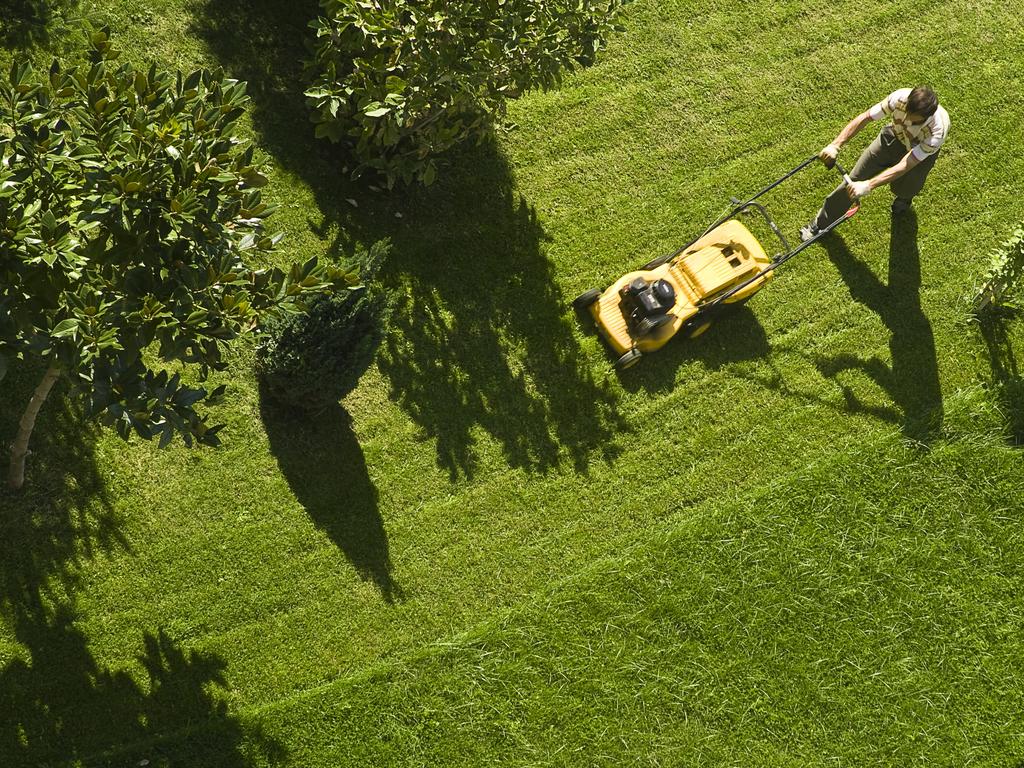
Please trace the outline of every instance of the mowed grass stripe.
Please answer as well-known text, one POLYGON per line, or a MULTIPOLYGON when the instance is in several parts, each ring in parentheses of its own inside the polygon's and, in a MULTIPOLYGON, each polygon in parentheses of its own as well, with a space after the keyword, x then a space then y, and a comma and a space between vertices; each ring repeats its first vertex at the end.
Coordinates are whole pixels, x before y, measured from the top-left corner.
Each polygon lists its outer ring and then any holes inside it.
MULTIPOLYGON (((922 454, 891 438, 797 473, 734 504, 703 506, 699 513, 661 527, 649 540, 603 559, 511 611, 496 613, 471 631, 359 675, 243 716, 249 727, 281 745, 291 765, 669 764, 822 765, 835 764, 923 765, 949 761, 959 765, 1006 764, 1021 748, 1019 638, 1024 612, 1019 604, 1021 503, 1020 457, 988 439, 974 437, 922 454)), ((175 756, 177 745, 148 744, 146 754, 175 756)))
MULTIPOLYGON (((786 105, 770 119, 734 120, 735 125, 714 123, 676 154, 676 165, 685 169, 684 184, 679 183, 679 172, 669 174, 647 173, 639 192, 664 179, 673 187, 662 191, 667 199, 677 198, 692 189, 703 187, 703 178, 716 177, 724 187, 717 198, 724 201, 727 191, 756 189, 759 181, 771 178, 793 158, 805 157, 822 143, 821 136, 832 136, 849 116, 866 107, 865 100, 875 98, 875 91, 893 87, 914 77, 912 59, 927 59, 930 71, 917 76, 936 81, 936 86, 949 88, 948 102, 956 117, 949 161, 939 166, 926 199, 929 208, 957 195, 949 193, 950 176, 967 178, 963 189, 977 195, 985 194, 990 183, 987 172, 970 179, 972 159, 960 156, 957 146, 974 144, 978 162, 988 166, 994 154, 1016 166, 1020 164, 1005 139, 1013 133, 1006 129, 1020 122, 1019 108, 1007 103, 1001 94, 1013 85, 1002 78, 1012 72, 1012 58, 1008 56, 985 57, 985 70, 981 73, 962 64, 973 55, 980 30, 999 36, 1001 46, 1020 46, 1012 35, 1020 21, 1005 17, 993 23, 982 13, 970 13, 958 3, 936 6, 922 19, 920 13, 904 14, 901 24, 879 25, 874 34, 864 38, 864 48, 884 53, 858 67, 837 44, 822 50, 840 49, 828 66, 799 76, 804 98, 799 110, 786 105), (708 138, 724 136, 734 141, 748 141, 766 131, 780 130, 784 145, 777 161, 753 165, 748 157, 726 168, 721 161, 721 153, 705 151, 708 138), (875 68, 893 61, 911 64, 911 72, 902 72, 890 83, 875 68), (855 87, 833 84, 825 74, 849 74, 852 68, 857 79, 855 87), (922 52, 919 57, 902 57, 892 52, 907 49, 899 40, 914 40, 913 46, 922 52), (692 162, 693 156, 708 159, 699 165, 692 162)), ((687 116, 650 109, 650 122, 658 121, 652 136, 639 136, 629 130, 612 134, 590 128, 593 146, 607 148, 610 142, 631 142, 640 157, 672 136, 677 141, 689 135, 688 126, 678 124, 687 116)), ((762 82, 774 72, 788 70, 788 62, 761 55, 755 75, 741 79, 738 67, 748 60, 739 55, 737 70, 728 72, 732 81, 741 80, 750 83, 751 94, 742 97, 716 98, 714 104, 725 103, 739 110, 749 109, 764 112, 777 108, 777 92, 762 82)), ((628 215, 636 207, 623 198, 615 208, 624 214, 617 218, 620 226, 637 225, 663 226, 666 221, 674 223, 670 237, 651 250, 658 253, 686 239, 678 234, 679 222, 700 222, 708 219, 710 210, 718 211, 718 204, 709 210, 704 193, 691 197, 698 204, 677 217, 669 215, 628 215)), ((623 260, 609 266, 611 271, 622 263, 641 263, 627 248, 650 239, 650 230, 634 231, 612 242, 625 251, 623 260)), ((554 175, 550 182, 557 199, 588 197, 573 190, 573 186, 554 175)), ((548 166, 535 163, 523 171, 531 180, 548 175, 548 166)), ((850 163, 870 137, 858 138, 847 155, 850 163)), ((614 253, 617 249, 603 249, 585 244, 571 258, 604 250, 614 253)), ((810 12, 807 24, 831 29, 833 25, 810 12)), ((554 117, 530 104, 538 124, 554 117)), ((568 129, 585 130, 590 123, 582 118, 571 121, 568 129)), ((679 45, 684 51, 701 49, 696 35, 687 45, 679 45)), ((607 185, 602 181, 592 198, 604 200, 607 185)), ((765 39, 771 32, 753 36, 755 44, 766 50, 765 39)), ((874 209, 884 213, 884 206, 871 201, 865 208, 865 215, 874 209)), ((713 105, 697 103, 691 112, 701 114, 713 105)), ((698 70, 703 77, 716 78, 717 73, 706 68, 698 70)), ((883 229, 886 220, 881 215, 870 224, 883 229)), ((946 249, 959 247, 955 240, 943 238, 946 249)), ((529 142, 534 148, 549 147, 551 142, 529 142)), ((553 140, 566 131, 560 123, 558 131, 551 131, 553 140)), ((871 13, 860 6, 857 13, 847 15, 855 21, 861 12, 871 13)), ((804 217, 814 209, 803 199, 804 217)), ((608 162, 602 168, 618 169, 621 164, 608 162)), ((679 78, 686 78, 688 69, 680 66, 679 78)), ((604 241, 610 234, 601 228, 599 235, 604 241)), ((549 156, 570 155, 574 153, 551 152, 549 156)), ((573 222, 569 222, 562 229, 573 230, 573 222)), ((781 42, 775 36, 775 55, 781 42)), ((559 210, 568 213, 572 210, 561 205, 559 210)), ((607 61, 603 65, 612 68, 616 63, 607 61)), ((978 262, 968 257, 968 263, 978 266, 978 262)), ((652 251, 643 251, 636 256, 645 256, 652 251)), ((800 35, 784 35, 795 40, 800 35)), ((526 105, 517 106, 524 112, 526 105)))
MULTIPOLYGON (((457 514, 464 523, 419 545, 409 558, 431 566, 408 567, 395 555, 398 583, 409 584, 408 602, 383 615, 373 586, 334 595, 332 583, 351 579, 323 536, 292 533, 285 516, 235 530, 191 531, 192 551, 183 557, 170 545, 135 555, 136 579, 158 582, 164 591, 132 609, 106 611, 103 631, 130 639, 130 626, 143 623, 148 612, 163 614, 168 631, 228 658, 237 680, 259 680, 275 670, 298 687, 324 681, 380 654, 400 653, 413 636, 425 641, 479 615, 479 611, 511 603, 534 585, 586 564, 596 553, 593 545, 573 553, 573 541, 600 542, 601 551, 636 538, 639 532, 658 522, 683 498, 694 503, 716 493, 728 496, 835 450, 838 444, 857 445, 867 420, 841 439, 835 430, 807 439, 807 428, 821 421, 821 412, 800 411, 801 422, 781 421, 770 413, 786 401, 761 405, 745 397, 723 395, 723 406, 740 401, 749 419, 764 418, 768 427, 739 426, 725 417, 680 430, 659 440, 645 440, 650 455, 670 458, 661 472, 655 464, 647 465, 644 485, 608 499, 600 494, 615 483, 615 467, 595 471, 589 481, 560 475, 547 484, 493 481, 489 489, 461 495, 457 501, 426 503, 412 525, 420 530, 440 530, 457 514), (442 585, 430 588, 432 571, 457 573, 463 582, 483 567, 493 575, 444 614, 432 609, 430 602, 451 599, 442 585), (488 520, 488 498, 499 493, 533 514, 507 515, 500 521, 488 520), (281 648, 304 647, 302 665, 281 652, 281 648), (319 578, 296 580, 278 579, 278 573, 320 574, 319 578), (254 557, 279 564, 271 569, 249 569, 254 557), (387 628, 404 628, 399 638, 387 639, 387 628), (190 608, 197 604, 211 606, 201 617, 190 608), (487 524, 485 537, 475 526, 487 524), (553 561, 552 551, 565 553, 553 561), (273 535, 283 526, 286 535, 273 535)), ((415 533, 395 526, 388 531, 392 539, 415 533)), ((249 697, 245 683, 235 683, 235 693, 249 697)), ((740 384, 741 388, 764 392, 760 384, 740 384)), ((273 694, 273 688, 252 693, 260 697, 273 694)))
MULTIPOLYGON (((162 626, 186 648, 212 651, 224 660, 233 707, 257 706, 457 634, 486 615, 529 599, 539 588, 646 537, 664 518, 699 502, 726 503, 775 475, 894 431, 901 417, 891 393, 857 370, 833 380, 818 371, 815 358, 849 354, 890 363, 890 328, 854 297, 822 249, 809 252, 739 315, 693 345, 675 344, 622 379, 608 372, 608 355, 594 337, 577 336, 566 304, 575 292, 680 244, 714 217, 729 193, 753 189, 817 148, 870 99, 914 76, 933 81, 954 114, 954 137, 921 205, 922 308, 934 336, 947 412, 957 407, 953 395, 977 379, 979 346, 954 303, 984 264, 987 248, 1019 214, 1014 181, 1024 168, 1013 146, 1022 107, 1005 96, 1019 58, 1018 19, 1003 5, 926 4, 908 15, 882 2, 800 5, 640 2, 626 10, 630 32, 615 39, 599 66, 570 78, 562 92, 530 96, 511 106, 519 128, 501 139, 500 149, 514 170, 514 192, 537 209, 545 236, 533 260, 517 263, 503 240, 514 224, 487 188, 508 181, 488 166, 456 169, 435 189, 408 195, 395 249, 414 275, 396 278, 403 292, 436 298, 438 338, 416 340, 443 359, 424 373, 424 385, 453 394, 403 405, 386 372, 372 372, 348 401, 354 430, 310 443, 309 461, 333 470, 331 448, 364 467, 340 476, 378 497, 367 524, 381 526, 404 598, 389 606, 307 508, 343 515, 351 484, 328 488, 310 504, 301 484, 284 477, 261 424, 257 391, 244 353, 232 364, 232 398, 215 415, 229 422, 229 447, 217 453, 165 452, 104 437, 96 448, 132 549, 84 565, 77 620, 99 662, 137 675, 140 634, 162 626), (608 409, 620 417, 605 442, 592 439, 612 418, 604 411, 583 441, 590 460, 577 470, 557 432, 573 398, 543 401, 558 388, 589 396, 592 380, 608 387, 608 409), (471 475, 450 476, 438 459, 451 422, 464 423, 471 475), (556 452, 560 462, 544 469, 512 460, 509 445, 521 415, 543 428, 527 440, 527 453, 556 452), (446 287, 455 272, 468 293, 496 291, 501 304, 474 304, 446 287), (842 387, 895 420, 844 408, 842 387), (486 408, 468 412, 475 389, 487 389, 486 408), (536 324, 502 325, 540 306, 536 324), (466 307, 499 312, 471 323, 466 307), (473 340, 497 324, 493 345, 473 340), (667 94, 634 82, 640 77, 664 87, 667 94), (546 280, 553 287, 538 297, 531 291, 546 280)), ((330 252, 332 238, 309 231, 321 219, 309 174, 286 169, 274 173, 274 196, 291 204, 280 217, 299 256, 330 252)), ((885 281, 889 234, 886 192, 878 192, 843 233, 851 252, 885 281)), ((184 44, 166 60, 188 67, 214 56, 185 33, 183 5, 164 7, 184 44)), ((816 207, 829 182, 823 173, 812 187, 780 196, 791 224, 816 207)), ((110 5, 135 59, 167 50, 110 5)), ((4 659, 22 651, 11 629, 3 628, 4 659)), ((871 140, 865 133, 849 155, 871 140)))

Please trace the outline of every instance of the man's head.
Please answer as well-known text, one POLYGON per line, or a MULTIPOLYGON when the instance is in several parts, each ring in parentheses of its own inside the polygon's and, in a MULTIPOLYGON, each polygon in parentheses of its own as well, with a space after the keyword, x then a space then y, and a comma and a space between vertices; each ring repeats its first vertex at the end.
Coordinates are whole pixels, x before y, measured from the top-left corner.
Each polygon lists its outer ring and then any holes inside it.
POLYGON ((921 124, 936 112, 938 105, 938 100, 934 91, 928 86, 918 86, 913 88, 908 98, 907 107, 907 116, 910 123, 916 125, 921 124))

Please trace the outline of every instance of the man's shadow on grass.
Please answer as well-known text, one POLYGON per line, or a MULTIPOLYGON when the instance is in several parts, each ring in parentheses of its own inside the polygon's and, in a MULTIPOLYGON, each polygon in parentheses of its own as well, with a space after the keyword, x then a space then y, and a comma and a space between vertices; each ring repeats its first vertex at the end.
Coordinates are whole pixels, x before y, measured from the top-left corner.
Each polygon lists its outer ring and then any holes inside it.
POLYGON ((593 455, 615 456, 614 436, 625 424, 616 416, 611 388, 593 377, 574 337, 568 302, 555 285, 553 267, 543 250, 546 238, 535 210, 515 192, 511 170, 493 141, 447 153, 440 180, 432 186, 376 192, 347 178, 353 162, 341 149, 315 137, 302 91, 309 86, 302 67, 311 33, 306 24, 318 14, 316 1, 302 0, 298 5, 262 0, 206 0, 197 10, 195 29, 228 72, 249 82, 254 124, 262 143, 286 170, 299 176, 314 193, 319 216, 308 221, 316 234, 333 238, 332 252, 351 257, 379 239, 391 238, 391 255, 382 277, 400 301, 378 361, 394 398, 436 444, 438 464, 454 479, 473 476, 481 457, 477 439, 482 434, 498 443, 508 465, 542 473, 564 463, 585 472, 593 455))
POLYGON ((340 405, 335 405, 314 417, 294 412, 278 404, 261 385, 260 410, 272 451, 293 492, 313 521, 343 553, 362 579, 372 581, 388 604, 402 598, 402 590, 393 578, 387 536, 378 506, 378 492, 369 476, 364 456, 352 427, 349 415, 340 405))
POLYGON ((843 386, 848 410, 873 414, 878 418, 900 424, 905 437, 923 443, 929 443, 941 434, 943 419, 943 405, 934 337, 931 325, 921 306, 920 295, 921 278, 920 255, 917 239, 918 227, 916 213, 912 210, 893 218, 888 267, 888 281, 884 284, 870 268, 852 254, 840 235, 833 233, 821 241, 847 285, 852 298, 877 313, 890 332, 891 364, 876 356, 867 359, 851 354, 815 358, 816 367, 827 377, 836 378, 844 371, 857 370, 865 374, 890 396, 896 408, 870 406, 862 403, 850 389, 843 386))

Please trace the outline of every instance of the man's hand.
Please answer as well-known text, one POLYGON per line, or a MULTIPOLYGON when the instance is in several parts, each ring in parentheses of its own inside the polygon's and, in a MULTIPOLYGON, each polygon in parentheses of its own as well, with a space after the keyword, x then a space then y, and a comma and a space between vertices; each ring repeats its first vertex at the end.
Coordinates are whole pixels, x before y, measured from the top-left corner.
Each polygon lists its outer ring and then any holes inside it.
POLYGON ((872 188, 870 180, 856 181, 852 180, 848 175, 844 175, 844 180, 847 185, 847 190, 848 194, 852 200, 857 200, 866 196, 871 192, 872 188))
POLYGON ((841 147, 835 143, 831 143, 820 150, 818 157, 826 166, 830 168, 835 164, 841 147))

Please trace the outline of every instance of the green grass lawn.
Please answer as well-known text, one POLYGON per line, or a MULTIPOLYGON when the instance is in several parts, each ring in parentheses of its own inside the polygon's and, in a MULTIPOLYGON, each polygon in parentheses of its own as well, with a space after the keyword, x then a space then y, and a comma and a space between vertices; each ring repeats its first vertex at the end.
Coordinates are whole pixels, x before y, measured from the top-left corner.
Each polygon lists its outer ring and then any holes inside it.
MULTIPOLYGON (((516 101, 496 142, 456 152, 436 186, 387 194, 347 181, 340 153, 315 141, 302 104, 301 43, 316 3, 227 0, 80 0, 75 13, 110 24, 129 58, 187 68, 218 65, 249 82, 254 106, 246 129, 272 173, 268 196, 281 204, 282 262, 316 255, 347 260, 386 236, 394 243, 386 278, 401 304, 375 365, 342 405, 311 423, 276 411, 261 399, 248 344, 232 351, 228 399, 213 415, 227 424, 220 450, 165 449, 84 428, 57 397, 42 414, 24 494, 0 496, 0 765, 338 766, 343 765, 1021 765, 1024 761, 1020 524, 1024 505, 1024 391, 1015 361, 1024 339, 1019 322, 982 329, 968 319, 968 299, 994 248, 1019 220, 1022 23, 1011 3, 924 0, 911 8, 887 2, 636 0, 598 64, 569 78, 561 90, 516 101), (877 190, 838 235, 794 259, 754 301, 693 342, 679 341, 620 375, 597 337, 572 315, 570 298, 693 238, 726 207, 730 195, 752 192, 818 150, 853 116, 894 88, 930 81, 952 116, 952 134, 913 215, 891 222, 888 191, 877 190)), ((816 165, 770 199, 781 225, 794 234, 836 179, 816 165)), ((74 45, 59 15, 48 33, 7 32, 0 65, 29 45, 37 62, 74 45)), ((36 374, 24 370, 2 381, 0 434, 10 436, 36 374)), ((842 156, 850 164, 873 136, 866 130, 842 156)))

